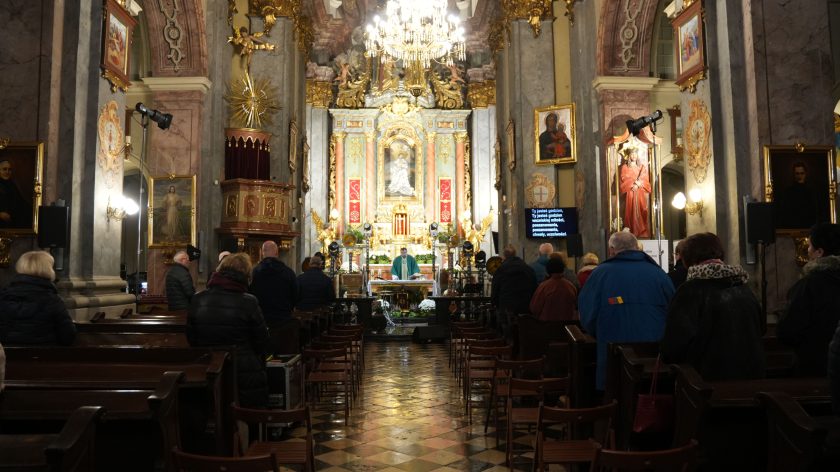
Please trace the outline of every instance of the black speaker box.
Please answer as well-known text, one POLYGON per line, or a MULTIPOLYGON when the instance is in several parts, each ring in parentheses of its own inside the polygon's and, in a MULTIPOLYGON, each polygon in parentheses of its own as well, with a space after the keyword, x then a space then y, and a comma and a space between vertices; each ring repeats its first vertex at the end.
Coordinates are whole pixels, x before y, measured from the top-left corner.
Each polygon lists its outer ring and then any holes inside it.
POLYGON ((420 343, 443 342, 449 338, 449 330, 447 326, 435 325, 429 326, 420 326, 415 328, 412 335, 412 342, 416 343, 420 343))
POLYGON ((584 253, 583 248, 582 235, 578 233, 579 234, 572 234, 566 237, 566 243, 567 253, 569 257, 581 257, 584 253))
POLYGON ((38 245, 42 248, 67 248, 69 237, 69 222, 70 218, 69 207, 63 206, 39 206, 38 211, 39 216, 38 221, 38 245))
POLYGON ((760 241, 765 244, 772 243, 775 241, 775 225, 774 208, 772 203, 756 202, 751 202, 747 204, 747 211, 746 220, 747 220, 746 233, 747 239, 750 244, 756 244, 760 241))

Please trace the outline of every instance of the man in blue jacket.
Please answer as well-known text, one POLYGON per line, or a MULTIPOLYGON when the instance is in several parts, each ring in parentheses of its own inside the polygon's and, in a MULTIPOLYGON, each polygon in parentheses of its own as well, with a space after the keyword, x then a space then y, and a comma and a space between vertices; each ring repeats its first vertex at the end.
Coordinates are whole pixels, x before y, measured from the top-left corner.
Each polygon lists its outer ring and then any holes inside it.
POLYGON ((634 342, 659 341, 663 334, 668 304, 674 294, 673 284, 665 272, 646 254, 638 249, 638 242, 633 234, 626 232, 619 232, 612 235, 609 241, 609 257, 592 272, 579 297, 579 311, 583 328, 597 340, 597 359, 596 388, 604 391, 608 342, 634 342))

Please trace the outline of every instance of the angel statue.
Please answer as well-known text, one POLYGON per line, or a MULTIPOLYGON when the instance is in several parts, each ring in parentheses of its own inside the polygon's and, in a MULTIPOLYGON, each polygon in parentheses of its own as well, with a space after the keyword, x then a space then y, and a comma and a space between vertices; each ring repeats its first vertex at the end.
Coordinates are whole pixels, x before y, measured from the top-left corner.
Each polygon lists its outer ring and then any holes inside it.
POLYGON ((322 243, 321 252, 326 254, 328 245, 334 240, 336 240, 336 232, 332 225, 328 224, 325 225, 322 219, 313 208, 311 211, 312 218, 315 224, 317 239, 322 243))
POLYGON ((492 210, 488 215, 483 218, 479 227, 478 228, 474 226, 469 216, 465 214, 462 220, 462 228, 464 232, 464 240, 467 240, 471 242, 475 248, 480 248, 481 243, 484 239, 486 232, 489 230, 494 218, 492 210))
POLYGON ((254 51, 259 50, 273 51, 276 46, 261 39, 264 35, 263 31, 251 34, 246 26, 241 26, 239 30, 233 29, 233 36, 228 37, 228 42, 232 44, 239 49, 240 56, 246 58, 246 73, 250 72, 251 59, 254 51))

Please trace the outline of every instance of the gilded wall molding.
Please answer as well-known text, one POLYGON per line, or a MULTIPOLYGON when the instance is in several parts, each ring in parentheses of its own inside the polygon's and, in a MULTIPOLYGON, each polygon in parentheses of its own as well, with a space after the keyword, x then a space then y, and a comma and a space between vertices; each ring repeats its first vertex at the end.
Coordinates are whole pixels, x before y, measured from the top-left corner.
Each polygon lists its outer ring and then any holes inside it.
POLYGON ((337 196, 335 191, 337 183, 337 178, 336 173, 337 169, 336 164, 336 144, 339 138, 335 132, 331 137, 329 144, 329 189, 328 198, 329 204, 329 208, 328 212, 335 208, 336 208, 336 200, 337 196))
POLYGON ((552 0, 502 0, 502 13, 506 21, 509 22, 516 20, 527 20, 533 31, 534 37, 537 38, 541 33, 541 19, 550 19, 553 17, 552 4, 552 0))
POLYGON ((331 84, 328 82, 311 79, 306 79, 306 103, 318 108, 328 108, 332 100, 332 93, 331 84))
POLYGON ((688 155, 687 162, 688 167, 694 176, 696 183, 700 184, 705 180, 711 160, 711 144, 710 140, 711 128, 711 117, 705 104, 702 100, 697 99, 689 101, 690 112, 689 116, 684 127, 684 137, 685 149, 688 155))
POLYGON ((311 49, 314 39, 314 26, 311 18, 303 14, 302 0, 249 0, 249 14, 260 16, 264 19, 264 33, 269 34, 276 22, 277 18, 283 17, 291 19, 294 25, 294 30, 298 48, 303 54, 308 55, 311 49))
POLYGON ((473 109, 478 108, 487 108, 488 106, 496 104, 496 80, 488 80, 484 82, 468 83, 468 97, 470 105, 473 109))
POLYGON ((468 210, 472 208, 471 172, 471 145, 470 140, 468 137, 465 142, 464 165, 464 182, 465 208, 468 210))

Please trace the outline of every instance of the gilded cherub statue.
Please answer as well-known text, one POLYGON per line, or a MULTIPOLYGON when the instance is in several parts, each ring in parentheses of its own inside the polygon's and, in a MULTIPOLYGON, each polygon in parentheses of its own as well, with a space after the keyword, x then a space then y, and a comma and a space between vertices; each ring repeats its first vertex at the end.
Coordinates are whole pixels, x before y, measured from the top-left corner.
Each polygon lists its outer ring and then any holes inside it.
POLYGON ((261 39, 264 35, 263 31, 251 34, 246 26, 242 26, 237 30, 233 28, 233 36, 228 36, 228 42, 232 44, 239 49, 240 56, 246 58, 246 73, 250 73, 250 66, 253 53, 258 50, 274 51, 275 45, 267 42, 261 39))
POLYGON ((464 232, 464 239, 470 241, 475 248, 480 248, 481 243, 483 240, 493 221, 494 217, 492 210, 488 215, 483 218, 479 228, 476 228, 473 224, 469 216, 467 214, 462 220, 462 228, 464 232))
POLYGON ((317 238, 322 244, 321 252, 326 254, 328 246, 332 241, 336 239, 336 232, 332 225, 328 224, 325 225, 322 219, 314 209, 310 211, 315 225, 317 238))

